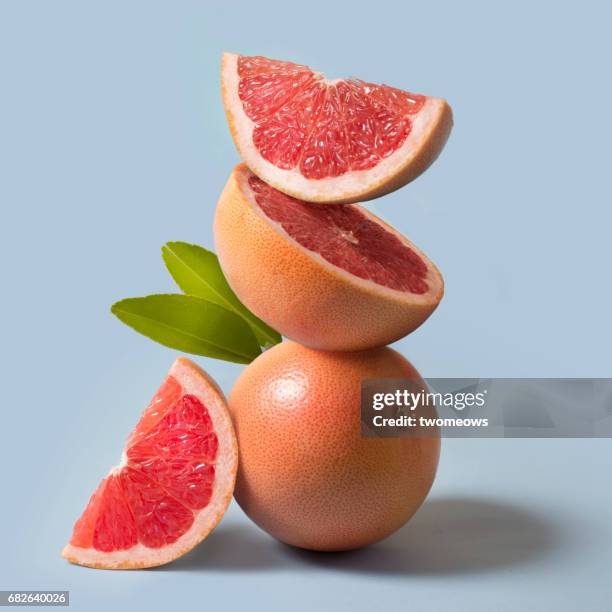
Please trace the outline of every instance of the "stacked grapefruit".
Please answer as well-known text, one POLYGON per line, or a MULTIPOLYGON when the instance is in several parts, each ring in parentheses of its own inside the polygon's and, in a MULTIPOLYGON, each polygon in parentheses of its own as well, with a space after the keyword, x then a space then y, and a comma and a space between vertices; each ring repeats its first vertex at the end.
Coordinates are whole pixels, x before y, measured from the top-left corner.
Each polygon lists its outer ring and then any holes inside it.
POLYGON ((363 379, 421 377, 401 355, 384 346, 415 330, 431 315, 443 296, 443 280, 435 265, 414 244, 356 202, 379 197, 415 179, 437 158, 450 132, 453 117, 446 101, 354 79, 330 81, 306 66, 264 58, 225 54, 222 61, 222 93, 230 130, 244 164, 234 169, 219 200, 214 221, 215 241, 222 268, 232 288, 251 311, 290 340, 263 353, 242 373, 233 390, 229 402, 241 453, 235 497, 246 513, 261 527, 285 543, 316 550, 345 550, 367 545, 389 535, 409 519, 423 501, 433 481, 439 454, 439 438, 362 438, 360 431, 360 389, 363 379))
POLYGON ((435 265, 412 242, 357 203, 396 190, 421 174, 438 157, 452 127, 452 114, 446 101, 356 79, 329 80, 304 65, 264 58, 224 54, 222 62, 222 94, 231 134, 244 163, 234 168, 216 208, 214 231, 220 265, 233 291, 254 315, 289 339, 259 355, 240 375, 227 405, 220 391, 204 372, 184 358, 178 360, 128 440, 122 460, 101 483, 75 527, 63 556, 78 564, 108 568, 150 567, 171 561, 192 548, 213 529, 224 513, 232 493, 248 516, 271 535, 291 545, 318 550, 348 550, 376 542, 402 526, 420 506, 433 483, 439 455, 439 437, 362 438, 360 420, 360 385, 364 379, 407 378, 422 380, 409 361, 386 345, 417 329, 433 312, 443 296, 443 280, 435 265))

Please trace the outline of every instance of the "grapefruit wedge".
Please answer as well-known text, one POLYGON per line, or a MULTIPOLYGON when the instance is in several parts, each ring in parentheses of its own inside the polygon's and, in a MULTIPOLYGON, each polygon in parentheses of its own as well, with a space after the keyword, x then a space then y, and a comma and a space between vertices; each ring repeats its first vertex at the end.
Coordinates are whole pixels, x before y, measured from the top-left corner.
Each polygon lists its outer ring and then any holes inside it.
POLYGON ((443 279, 434 264, 411 242, 364 208, 356 204, 341 206, 321 206, 290 197, 268 185, 242 164, 233 171, 220 198, 216 211, 214 228, 216 247, 222 268, 231 286, 243 303, 259 317, 283 335, 311 348, 347 351, 383 346, 401 338, 421 325, 433 312, 443 296, 443 279))
POLYGON ((103 479, 74 528, 69 544, 63 549, 62 556, 72 563, 96 568, 129 569, 152 567, 168 563, 189 551, 209 534, 224 514, 232 498, 238 461, 237 445, 233 428, 222 393, 206 373, 186 358, 179 358, 175 362, 162 386, 149 404, 128 440, 120 463, 103 479))
POLYGON ((242 158, 256 175, 280 191, 306 201, 322 203, 348 203, 376 198, 401 187, 419 176, 438 157, 452 128, 452 111, 445 100, 411 93, 395 88, 354 79, 329 80, 306 66, 283 61, 225 53, 222 59, 222 96, 232 136, 242 158))

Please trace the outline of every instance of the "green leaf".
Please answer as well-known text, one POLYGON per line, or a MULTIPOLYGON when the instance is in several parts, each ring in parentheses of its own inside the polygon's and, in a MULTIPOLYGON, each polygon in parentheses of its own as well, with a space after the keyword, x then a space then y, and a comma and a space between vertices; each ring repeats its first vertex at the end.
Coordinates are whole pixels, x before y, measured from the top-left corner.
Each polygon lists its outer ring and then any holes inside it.
POLYGON ((250 327, 240 316, 215 303, 196 297, 177 294, 162 294, 122 300, 112 305, 111 310, 120 320, 140 333, 165 346, 189 353, 206 356, 238 363, 249 363, 262 352, 250 327))
POLYGON ((176 241, 167 243, 162 249, 162 256, 168 270, 179 287, 184 293, 205 299, 231 310, 246 320, 251 327, 261 346, 269 346, 281 342, 281 336, 247 309, 231 289, 223 273, 215 254, 197 245, 176 241))

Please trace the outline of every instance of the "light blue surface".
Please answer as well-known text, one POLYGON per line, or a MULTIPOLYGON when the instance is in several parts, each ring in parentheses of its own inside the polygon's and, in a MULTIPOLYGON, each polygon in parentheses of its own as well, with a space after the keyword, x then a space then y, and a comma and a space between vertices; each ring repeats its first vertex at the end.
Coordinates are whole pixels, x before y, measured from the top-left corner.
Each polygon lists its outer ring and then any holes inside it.
MULTIPOLYGON (((173 359, 173 354, 129 330, 110 315, 109 305, 118 298, 172 289, 158 250, 166 240, 188 240, 212 247, 211 222, 215 202, 237 156, 227 130, 218 91, 219 54, 225 50, 298 60, 334 76, 352 75, 449 98, 457 124, 442 158, 414 184, 375 203, 373 208, 422 247, 444 272, 447 292, 443 304, 423 328, 397 346, 426 377, 610 376, 610 243, 610 12, 605 2, 372 2, 83 2, 7 0, 0 4, 0 183, 4 287, 2 294, 2 473, 0 589, 70 589, 73 609, 90 611, 115 609, 324 610, 601 610, 610 608, 612 551, 611 440, 447 440, 431 498, 405 530, 375 548, 349 555, 321 556, 297 552, 273 542, 233 507, 217 532, 194 553, 166 569, 146 572, 98 572, 67 565, 58 554, 94 486, 119 456, 123 440, 173 359)), ((227 391, 241 368, 202 359, 202 363, 227 391)))

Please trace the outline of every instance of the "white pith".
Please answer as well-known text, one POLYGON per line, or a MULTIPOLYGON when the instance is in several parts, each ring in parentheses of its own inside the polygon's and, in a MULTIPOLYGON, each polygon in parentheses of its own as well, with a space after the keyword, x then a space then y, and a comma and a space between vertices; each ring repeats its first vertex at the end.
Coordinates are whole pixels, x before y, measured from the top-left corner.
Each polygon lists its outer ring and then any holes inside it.
MULTIPOLYGON (((355 275, 350 272, 331 263, 318 253, 307 249, 286 232, 281 225, 266 215, 256 202, 255 195, 248 182, 249 178, 252 174, 249 169, 243 166, 237 173, 239 188, 258 216, 274 227, 275 231, 299 250, 315 261, 329 273, 342 276, 343 280, 368 292, 375 292, 379 295, 385 295, 388 299, 415 304, 430 304, 438 301, 436 298, 442 290, 442 284, 441 277, 435 266, 424 253, 389 225, 384 224, 385 230, 391 233, 421 258, 427 266, 427 273, 424 279, 428 286, 427 293, 418 294, 393 289, 370 280, 364 279, 355 275)), ((369 219, 381 226, 381 221, 364 207, 354 204, 347 206, 358 206, 359 210, 369 219)))
MULTIPOLYGON (((194 511, 194 521, 190 529, 175 542, 161 548, 150 548, 139 543, 129 549, 106 553, 92 548, 83 548, 67 544, 62 551, 62 556, 70 561, 85 565, 111 569, 122 567, 150 567, 167 563, 188 551, 208 535, 215 526, 231 501, 238 458, 233 427, 225 406, 225 401, 221 393, 214 385, 191 366, 189 361, 180 357, 175 362, 169 372, 181 385, 183 394, 191 394, 197 397, 207 408, 219 441, 219 445, 215 464, 215 476, 212 495, 208 505, 201 510, 194 511)), ((119 472, 128 460, 124 450, 120 464, 112 468, 109 473, 119 472)))
MULTIPOLYGON (((444 100, 432 97, 426 97, 422 108, 416 115, 411 115, 412 129, 403 144, 395 151, 372 168, 365 170, 353 170, 339 176, 313 180, 305 177, 300 172, 298 166, 288 170, 279 168, 265 159, 259 152, 253 142, 253 132, 256 124, 245 114, 238 92, 238 54, 224 53, 222 64, 222 78, 226 109, 234 126, 234 138, 238 149, 245 162, 255 173, 270 184, 287 186, 287 193, 300 194, 307 199, 313 201, 330 199, 330 194, 338 194, 338 198, 366 192, 371 188, 387 180, 398 173, 419 155, 423 143, 429 138, 432 128, 446 104, 444 100)), ((342 79, 329 80, 322 77, 323 82, 334 84, 342 79)))

